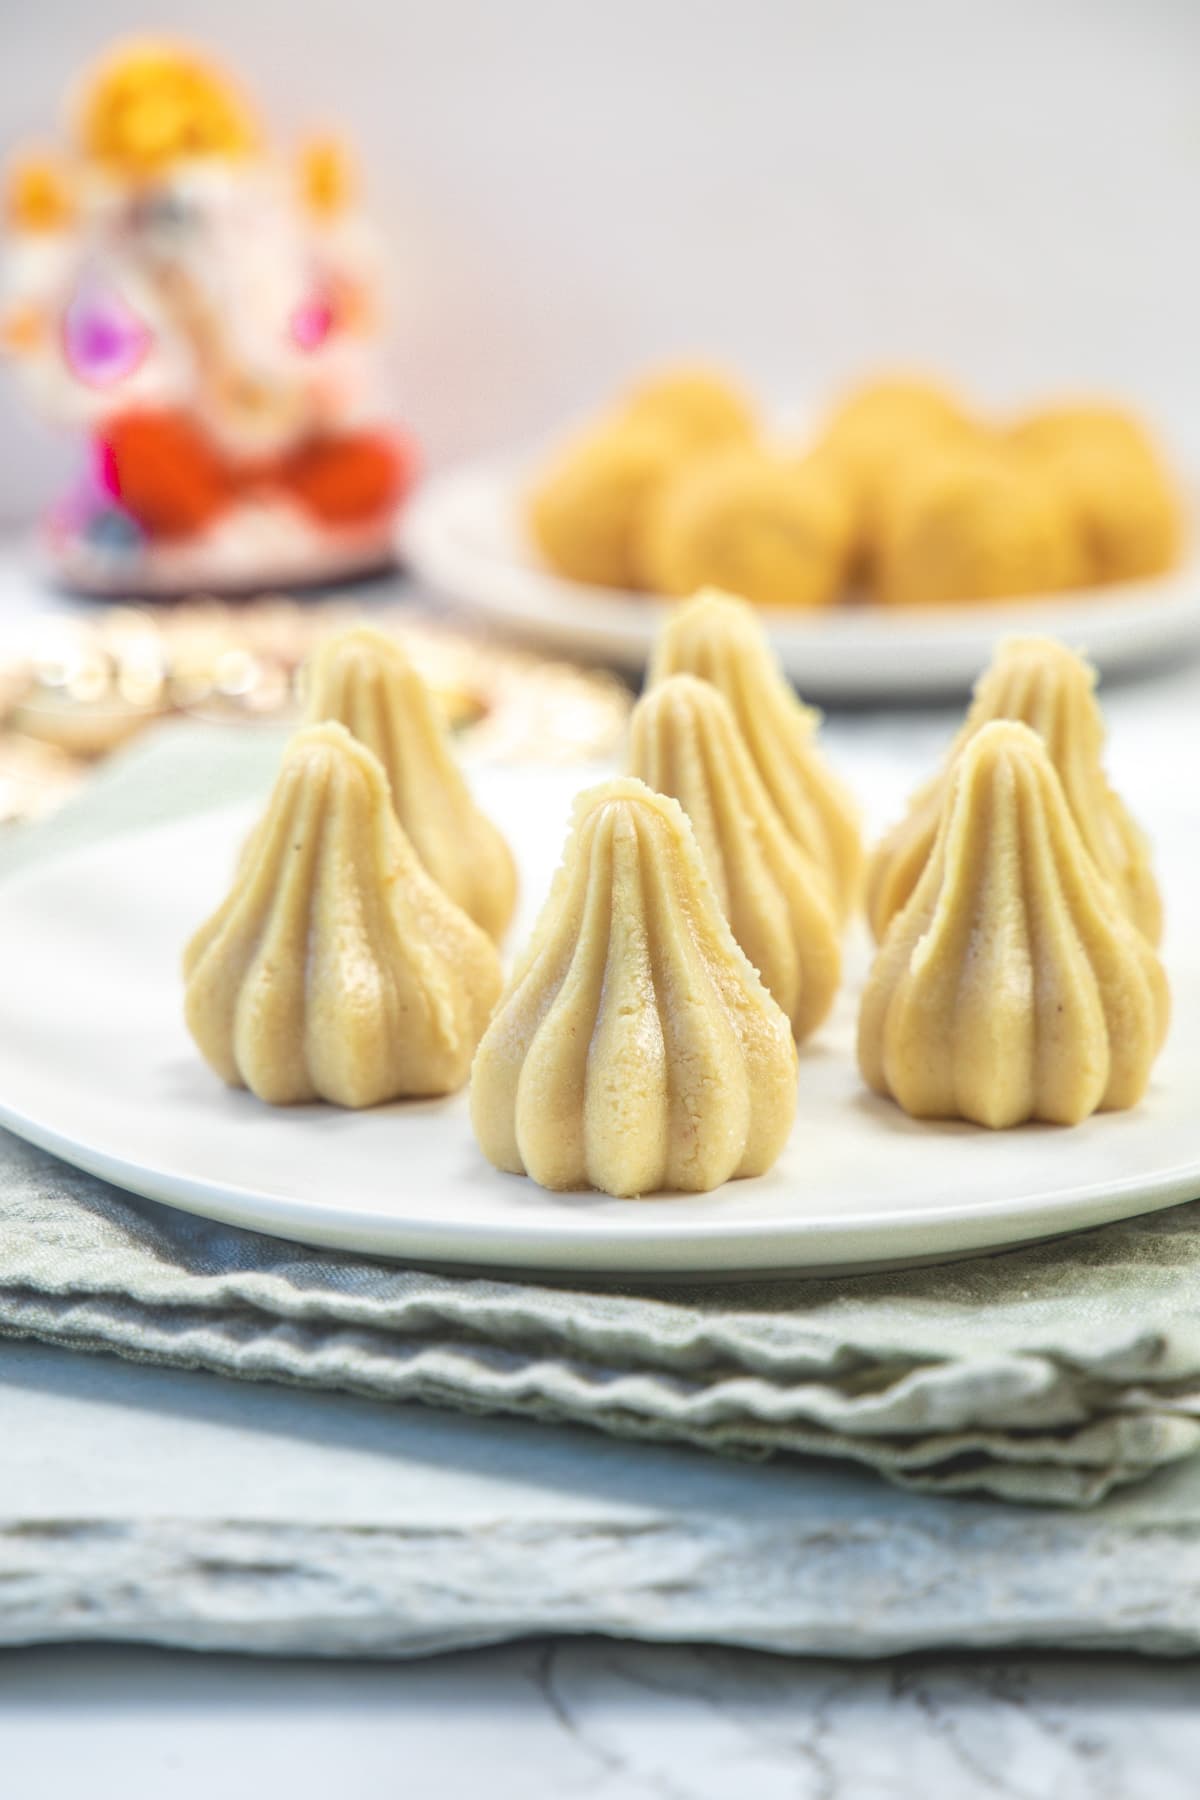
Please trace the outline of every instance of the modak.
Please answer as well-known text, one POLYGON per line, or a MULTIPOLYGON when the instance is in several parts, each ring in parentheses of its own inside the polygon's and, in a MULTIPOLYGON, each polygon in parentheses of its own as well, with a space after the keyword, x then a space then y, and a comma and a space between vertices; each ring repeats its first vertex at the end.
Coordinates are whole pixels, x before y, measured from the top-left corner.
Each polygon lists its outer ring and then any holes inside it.
POLYGON ((561 867, 535 930, 478 1050, 471 1078, 471 1117, 480 1146, 491 1164, 555 1190, 599 1189, 617 1197, 667 1190, 707 1191, 734 1177, 763 1174, 775 1162, 788 1136, 796 1105, 796 1050, 787 1020, 736 943, 714 893, 688 820, 677 803, 630 777, 607 782, 581 796, 561 867))
POLYGON ((629 769, 648 786, 679 801, 691 823, 711 881, 737 941, 787 1016, 798 1043, 811 1034, 828 1014, 840 982, 841 958, 838 924, 824 875, 787 831, 754 766, 727 701, 712 684, 684 674, 669 677, 643 695, 632 715, 629 769))
POLYGON ((1042 737, 1084 845, 1135 924, 1153 945, 1161 938, 1162 907, 1146 837, 1107 782, 1102 763, 1105 724, 1095 696, 1096 672, 1086 661, 1053 638, 1031 637, 1005 640, 976 686, 973 702, 939 772, 912 797, 906 816, 887 832, 869 858, 866 899, 868 919, 875 936, 881 940, 892 918, 906 904, 930 855, 956 757, 985 724, 996 719, 1014 720, 1030 726, 1042 737))
POLYGON ((867 982, 860 1010, 857 1057, 867 1084, 917 1118, 960 1118, 998 1129, 1034 1120, 1073 1125, 1100 1109, 1128 1109, 1140 1100, 1167 1029, 1169 1006, 1166 978, 1155 952, 1126 915, 1084 844, 1042 739, 1026 725, 998 720, 983 726, 956 759, 933 852, 909 901, 888 932, 867 982))
POLYGON ((675 673, 690 673, 715 685, 726 697, 761 780, 791 835, 828 878, 837 919, 844 923, 859 901, 865 856, 857 808, 845 787, 827 766, 816 742, 820 715, 802 704, 791 689, 750 605, 728 594, 708 590, 677 610, 664 627, 655 650, 649 677, 651 686, 675 673))
POLYGON ((843 489, 829 467, 818 458, 786 458, 759 448, 741 446, 686 463, 660 485, 647 506, 641 527, 640 561, 648 586, 663 594, 685 596, 708 584, 729 589, 760 605, 817 608, 834 604, 846 578, 855 522, 843 489))
POLYGON ((427 873, 394 814, 384 771, 376 757, 337 723, 305 727, 290 742, 264 818, 247 843, 228 897, 188 944, 184 958, 186 1023, 205 1059, 222 1079, 276 1105, 321 1099, 355 1109, 402 1097, 441 1095, 461 1088, 503 980, 493 942, 427 873))
POLYGON ((329 638, 318 650, 311 666, 308 712, 311 722, 333 721, 343 725, 382 762, 399 822, 428 872, 477 924, 499 941, 511 921, 518 889, 514 857, 500 832, 476 805, 453 753, 448 733, 427 685, 395 639, 363 625, 329 638))

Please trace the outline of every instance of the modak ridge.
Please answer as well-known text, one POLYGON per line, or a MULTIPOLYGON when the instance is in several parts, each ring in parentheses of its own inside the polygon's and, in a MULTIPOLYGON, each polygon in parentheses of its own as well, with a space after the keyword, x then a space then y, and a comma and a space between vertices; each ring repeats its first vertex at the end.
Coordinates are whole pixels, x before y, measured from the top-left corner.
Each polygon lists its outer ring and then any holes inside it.
POLYGON ((492 1165, 555 1190, 599 1189, 617 1197, 668 1190, 706 1191, 733 1177, 758 1175, 770 1168, 783 1148, 795 1114, 797 1057, 788 1021, 737 944, 714 893, 690 824, 677 802, 626 776, 587 791, 577 801, 572 831, 545 907, 477 1053, 471 1080, 471 1115, 478 1142, 492 1165))
POLYGON ((1166 978, 1155 951, 1129 918, 1087 849, 1043 740, 1025 724, 995 720, 980 728, 957 757, 932 852, 909 901, 892 923, 875 960, 861 1003, 857 1046, 861 1071, 869 1086, 918 1118, 961 1118, 998 1129, 1033 1120, 1075 1125, 1095 1111, 1128 1109, 1141 1099, 1166 1031, 1170 1006, 1166 978))
POLYGON ((207 1062, 222 1079, 276 1105, 322 1099, 355 1109, 402 1097, 441 1095, 461 1088, 503 979, 493 942, 429 875, 394 815, 385 774, 376 757, 339 725, 326 723, 299 730, 290 742, 264 816, 243 850, 230 892, 184 951, 185 1022, 207 1062))
POLYGON ((857 807, 851 795, 826 762, 816 739, 820 715, 797 700, 751 606, 736 597, 709 588, 676 610, 666 621, 651 661, 649 687, 676 673, 690 673, 715 685, 727 698, 759 776, 789 831, 809 857, 827 873, 838 919, 844 923, 859 903, 864 863, 864 849, 857 807))
POLYGON ((977 684, 971 705, 938 773, 913 795, 906 813, 881 839, 869 858, 866 899, 868 919, 878 940, 912 893, 931 851, 956 757, 979 730, 991 720, 1008 719, 1029 725, 1042 738, 1083 841, 1101 873, 1111 882, 1130 917, 1152 944, 1158 944, 1162 929, 1162 906, 1146 837, 1108 783, 1103 767, 1104 721, 1095 695, 1096 673, 1089 663, 1056 639, 1030 636, 1005 640, 977 684))
POLYGON ((707 870, 735 938, 788 1018, 799 1043, 824 1021, 835 998, 841 975, 840 934, 827 879, 787 830, 755 768, 727 701, 716 687, 693 676, 681 674, 665 678, 640 698, 631 719, 629 770, 653 789, 676 798, 689 818, 707 870))
POLYGON ((499 941, 510 924, 516 901, 517 879, 513 856, 501 833, 476 804, 454 754, 446 728, 428 686, 397 640, 374 628, 360 625, 329 637, 317 650, 309 671, 308 717, 311 722, 336 721, 375 754, 384 768, 396 813, 424 866, 450 896, 493 938, 499 941))

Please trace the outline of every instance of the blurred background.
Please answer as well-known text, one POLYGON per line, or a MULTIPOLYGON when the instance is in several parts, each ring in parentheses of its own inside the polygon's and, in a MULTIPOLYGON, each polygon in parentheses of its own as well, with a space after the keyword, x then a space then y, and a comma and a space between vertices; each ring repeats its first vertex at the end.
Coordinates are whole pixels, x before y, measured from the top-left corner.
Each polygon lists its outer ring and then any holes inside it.
MULTIPOLYGON (((327 121, 346 131, 363 163, 368 203, 392 254, 394 332, 387 367, 396 405, 434 465, 540 434, 608 393, 637 366, 696 351, 733 364, 765 394, 800 403, 877 364, 928 364, 997 404, 1076 388, 1109 390, 1152 416, 1184 458, 1200 459, 1200 372, 1192 345, 1200 310, 1200 248, 1193 222, 1200 154, 1200 9, 1187 0, 845 0, 836 6, 809 0, 619 0, 584 8, 543 0, 441 0, 435 5, 218 0, 197 4, 41 0, 10 21, 0 73, 0 148, 53 135, 63 90, 114 36, 145 29, 183 34, 234 67, 281 136, 327 121)), ((0 385, 0 523, 26 521, 55 488, 70 454, 9 378, 0 385)))

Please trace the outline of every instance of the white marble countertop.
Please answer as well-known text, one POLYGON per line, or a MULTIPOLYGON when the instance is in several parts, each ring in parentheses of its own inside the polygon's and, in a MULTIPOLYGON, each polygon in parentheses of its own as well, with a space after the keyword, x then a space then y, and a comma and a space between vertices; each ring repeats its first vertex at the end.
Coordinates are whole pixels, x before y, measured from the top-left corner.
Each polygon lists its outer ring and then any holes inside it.
POLYGON ((1195 1666, 1098 1657, 923 1657, 865 1665, 776 1658, 744 1651, 632 1645, 585 1639, 530 1643, 406 1664, 267 1662, 119 1649, 11 1651, 0 1656, 0 1745, 4 1793, 14 1800, 164 1800, 325 1800, 336 1792, 361 1800, 457 1800, 484 1794, 492 1800, 860 1800, 1007 1800, 1194 1800, 1200 1756, 1195 1666))

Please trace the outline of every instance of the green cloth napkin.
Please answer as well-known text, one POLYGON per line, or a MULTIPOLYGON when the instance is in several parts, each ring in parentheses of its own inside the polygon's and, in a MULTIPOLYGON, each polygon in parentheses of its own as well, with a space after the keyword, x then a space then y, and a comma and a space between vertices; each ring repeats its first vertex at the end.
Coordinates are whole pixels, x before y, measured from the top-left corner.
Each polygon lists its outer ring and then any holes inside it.
MULTIPOLYGON (((1200 1202, 1025 1250, 939 1267, 858 1277, 651 1288, 441 1275, 303 1247, 213 1223, 132 1197, 0 1132, 0 1333, 236 1376, 590 1425, 606 1431, 755 1456, 787 1451, 852 1458, 907 1486, 1041 1503, 1086 1504, 1200 1447, 1200 1202)), ((170 726, 110 763, 80 798, 50 823, 11 834, 0 846, 0 872, 61 847, 262 791, 278 752, 275 734, 170 726)))

